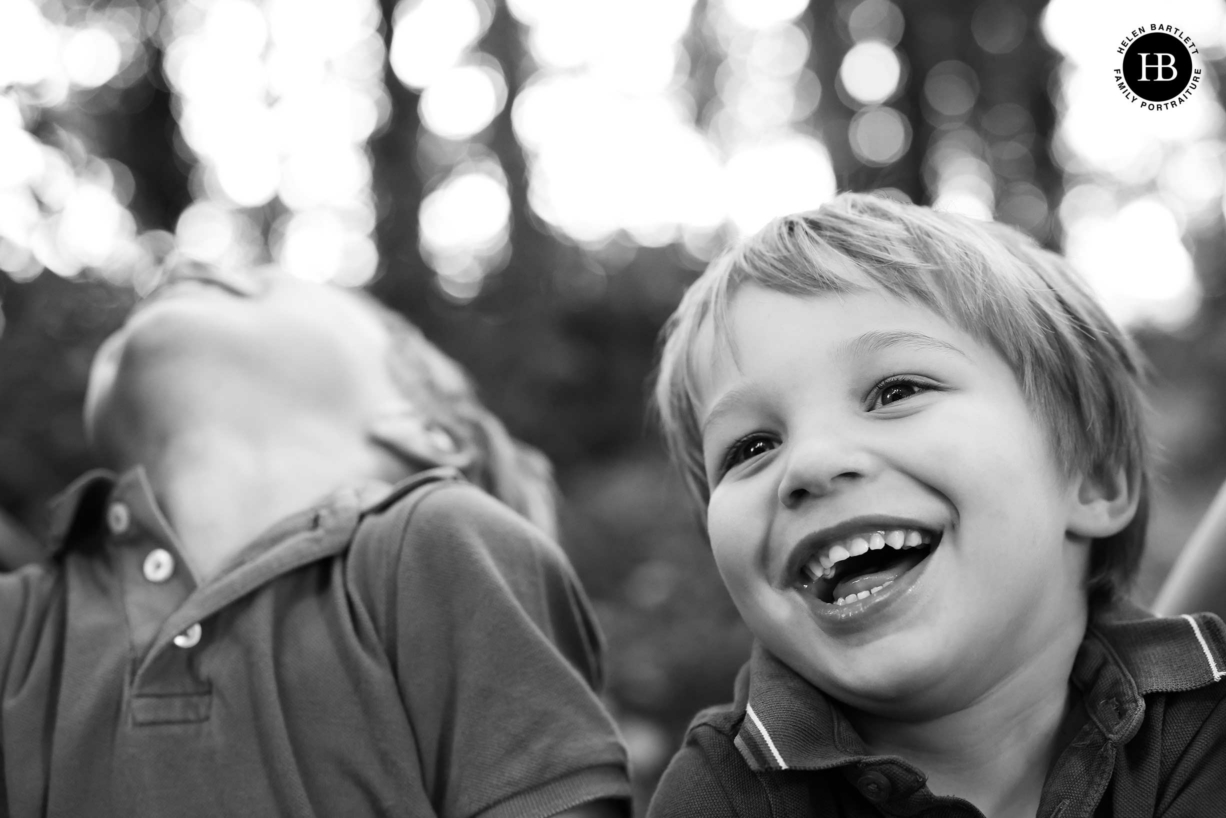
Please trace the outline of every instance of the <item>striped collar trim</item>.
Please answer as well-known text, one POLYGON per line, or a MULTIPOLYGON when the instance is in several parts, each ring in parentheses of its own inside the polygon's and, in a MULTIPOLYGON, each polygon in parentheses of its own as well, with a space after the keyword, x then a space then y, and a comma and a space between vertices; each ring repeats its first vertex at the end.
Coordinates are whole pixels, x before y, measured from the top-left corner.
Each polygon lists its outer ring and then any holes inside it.
MULTIPOLYGON (((1131 604, 1120 604, 1092 620, 1082 652, 1095 641, 1101 643, 1113 665, 1117 665, 1139 695, 1177 692, 1195 689, 1226 679, 1226 625, 1214 614, 1202 613, 1165 618, 1156 617, 1131 604)), ((1075 684, 1082 673, 1080 654, 1074 677, 1075 684)))
POLYGON ((781 770, 788 770, 788 765, 779 750, 770 734, 768 729, 762 722, 750 704, 746 709, 747 717, 747 727, 751 725, 756 741, 748 742, 739 734, 734 742, 743 755, 750 753, 755 754, 755 759, 760 760, 762 745, 770 752, 766 760, 769 765, 781 770))
MULTIPOLYGON (((1181 617, 1189 623, 1200 646, 1207 664, 1208 670, 1212 675, 1215 682, 1226 676, 1226 670, 1222 669, 1220 662, 1214 651, 1211 649, 1197 618, 1184 613, 1181 617)), ((1206 623, 1210 628, 1213 623, 1206 623)), ((1219 653, 1221 652, 1219 640, 1219 653)))
POLYGON ((867 757, 867 749, 838 709, 818 690, 780 661, 759 644, 755 644, 750 661, 738 683, 738 702, 744 702, 745 715, 733 743, 753 770, 823 769, 836 767, 867 757))

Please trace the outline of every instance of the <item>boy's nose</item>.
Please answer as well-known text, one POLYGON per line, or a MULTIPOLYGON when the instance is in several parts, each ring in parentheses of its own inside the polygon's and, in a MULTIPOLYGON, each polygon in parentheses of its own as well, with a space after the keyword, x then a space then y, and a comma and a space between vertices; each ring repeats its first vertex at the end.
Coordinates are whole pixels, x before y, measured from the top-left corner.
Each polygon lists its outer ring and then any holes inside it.
POLYGON ((790 452, 778 490, 779 500, 784 507, 793 508, 810 499, 826 496, 858 482, 871 475, 875 470, 876 457, 849 439, 829 437, 800 442, 790 452))

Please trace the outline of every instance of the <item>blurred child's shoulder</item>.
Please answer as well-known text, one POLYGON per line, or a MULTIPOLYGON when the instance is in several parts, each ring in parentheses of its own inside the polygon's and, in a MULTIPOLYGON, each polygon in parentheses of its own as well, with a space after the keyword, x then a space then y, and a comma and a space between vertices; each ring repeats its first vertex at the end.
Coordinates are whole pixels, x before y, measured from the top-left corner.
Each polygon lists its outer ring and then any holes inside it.
POLYGON ((363 525, 379 527, 390 524, 443 529, 459 526, 526 528, 535 532, 536 528, 505 504, 469 481, 459 470, 448 467, 439 467, 420 472, 392 486, 371 491, 363 497, 361 516, 363 525))
POLYGON ((457 469, 437 468, 419 473, 392 487, 373 492, 363 498, 361 516, 352 546, 357 551, 373 552, 382 559, 398 562, 406 556, 416 559, 456 559, 461 554, 488 553, 500 561, 519 559, 539 560, 543 555, 553 558, 561 557, 561 549, 534 526, 506 505, 471 483, 457 469))
POLYGON ((366 524, 379 524, 413 515, 418 505, 427 497, 447 487, 467 485, 459 470, 442 467, 419 472, 393 485, 382 483, 373 483, 358 490, 362 522, 366 524))

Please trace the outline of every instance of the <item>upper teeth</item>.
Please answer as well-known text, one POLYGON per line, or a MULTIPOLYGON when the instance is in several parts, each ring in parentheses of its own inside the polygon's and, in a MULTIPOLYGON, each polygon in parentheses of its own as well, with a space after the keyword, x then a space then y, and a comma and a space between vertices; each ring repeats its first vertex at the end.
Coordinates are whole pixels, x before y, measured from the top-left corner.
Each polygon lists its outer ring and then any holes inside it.
POLYGON ((858 534, 846 539, 830 542, 819 552, 813 556, 805 566, 806 577, 810 581, 819 577, 827 579, 834 578, 835 566, 853 556, 859 556, 871 550, 879 550, 887 546, 894 549, 906 549, 930 543, 932 539, 932 534, 913 529, 889 529, 858 534))

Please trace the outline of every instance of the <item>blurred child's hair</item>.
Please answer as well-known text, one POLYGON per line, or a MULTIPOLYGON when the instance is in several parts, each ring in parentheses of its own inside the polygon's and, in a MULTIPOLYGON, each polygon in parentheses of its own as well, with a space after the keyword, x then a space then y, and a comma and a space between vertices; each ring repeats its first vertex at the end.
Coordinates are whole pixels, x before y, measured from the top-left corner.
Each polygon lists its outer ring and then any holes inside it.
POLYGON ((472 380, 460 365, 427 340, 420 330, 403 316, 364 292, 352 292, 376 316, 391 336, 391 351, 387 362, 395 385, 426 419, 446 431, 462 450, 473 453, 473 461, 462 469, 468 479, 519 513, 551 536, 556 538, 558 531, 555 486, 549 461, 542 453, 511 437, 502 422, 481 403, 472 380))
POLYGON ((1106 478, 1122 469, 1140 495, 1136 515, 1120 533, 1093 542, 1088 587, 1092 604, 1102 603, 1125 591, 1135 574, 1143 551, 1148 512, 1148 458, 1143 419, 1142 362, 1132 343, 1112 321, 1064 259, 1011 228, 865 194, 842 194, 817 210, 777 219, 714 262, 688 291, 664 330, 654 399, 668 447, 691 491, 704 507, 708 499, 698 415, 698 375, 705 362, 695 355, 700 337, 712 330, 717 343, 730 344, 726 320, 730 299, 741 286, 751 284, 798 297, 876 289, 927 308, 996 350, 1012 369, 1029 404, 1046 424, 1055 456, 1066 474, 1082 473, 1106 478))

